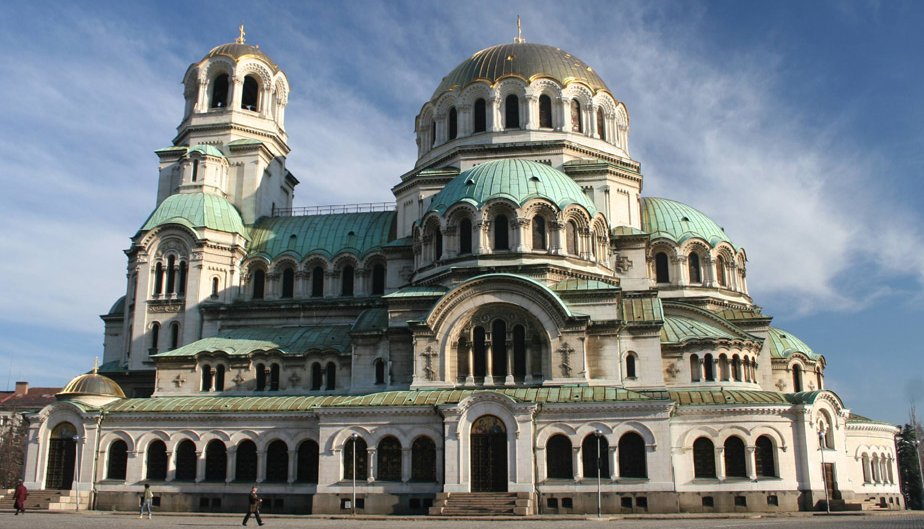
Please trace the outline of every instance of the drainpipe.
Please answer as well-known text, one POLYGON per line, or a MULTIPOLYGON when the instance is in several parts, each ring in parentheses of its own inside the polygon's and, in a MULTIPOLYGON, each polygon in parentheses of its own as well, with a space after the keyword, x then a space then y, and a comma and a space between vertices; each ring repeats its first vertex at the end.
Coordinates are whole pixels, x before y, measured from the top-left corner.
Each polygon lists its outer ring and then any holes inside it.
POLYGON ((96 510, 97 488, 97 472, 99 456, 99 452, 101 441, 101 426, 105 413, 106 412, 102 411, 97 419, 97 425, 94 456, 92 468, 91 481, 91 486, 89 506, 89 510, 96 510))

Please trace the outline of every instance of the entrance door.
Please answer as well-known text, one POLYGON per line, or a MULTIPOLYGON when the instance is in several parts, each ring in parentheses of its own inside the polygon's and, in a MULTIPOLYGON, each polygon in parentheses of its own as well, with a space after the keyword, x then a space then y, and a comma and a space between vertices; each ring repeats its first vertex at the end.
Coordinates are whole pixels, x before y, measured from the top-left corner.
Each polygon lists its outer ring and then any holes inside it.
POLYGON ((841 494, 837 487, 837 483, 835 479, 834 464, 832 463, 823 463, 823 473, 828 492, 832 500, 837 500, 841 499, 841 494))
POLYGON ((49 445, 48 459, 45 489, 70 490, 73 486, 76 454, 76 429, 70 423, 62 423, 55 427, 52 433, 49 445))
POLYGON ((471 469, 471 492, 506 492, 508 480, 507 469, 507 436, 504 424, 500 419, 494 416, 487 415, 479 418, 473 423, 471 433, 471 455, 470 459, 471 469))

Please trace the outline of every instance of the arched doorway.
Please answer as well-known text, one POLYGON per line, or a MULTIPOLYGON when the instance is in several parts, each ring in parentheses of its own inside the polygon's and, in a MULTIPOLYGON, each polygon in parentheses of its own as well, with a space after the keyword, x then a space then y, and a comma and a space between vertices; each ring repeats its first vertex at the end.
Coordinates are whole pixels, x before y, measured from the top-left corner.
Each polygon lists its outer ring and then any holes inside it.
POLYGON ((472 424, 470 440, 471 444, 471 492, 503 492, 507 491, 508 476, 507 471, 507 435, 504 423, 497 417, 490 415, 480 417, 472 424))
POLYGON ((76 444, 77 430, 72 424, 64 422, 58 425, 52 431, 49 445, 48 460, 45 489, 70 490, 73 486, 76 457, 76 444))

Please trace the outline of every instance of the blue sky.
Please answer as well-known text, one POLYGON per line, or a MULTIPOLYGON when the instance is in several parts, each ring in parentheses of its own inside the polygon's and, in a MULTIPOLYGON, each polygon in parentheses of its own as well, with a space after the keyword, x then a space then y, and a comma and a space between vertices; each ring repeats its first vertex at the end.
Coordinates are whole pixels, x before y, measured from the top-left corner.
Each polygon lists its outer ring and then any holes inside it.
POLYGON ((444 75, 474 51, 513 39, 517 14, 522 15, 525 39, 564 48, 593 66, 631 113, 630 152, 643 166, 646 196, 665 196, 691 204, 714 218, 749 255, 748 280, 752 295, 780 327, 799 336, 828 359, 827 382, 855 412, 894 422, 906 422, 911 401, 924 407, 924 364, 918 331, 924 318, 924 238, 921 207, 924 190, 924 72, 919 55, 924 48, 924 4, 917 2, 739 2, 208 2, 94 2, 4 2, 0 19, 0 99, 6 102, 0 116, 0 249, 0 389, 24 379, 35 385, 60 385, 90 366, 103 347, 101 315, 124 291, 126 259, 122 251, 154 206, 157 170, 154 150, 170 144, 183 111, 181 80, 187 66, 221 43, 231 42, 243 21, 250 43, 257 43, 288 73, 292 91, 286 119, 292 152, 287 164, 300 180, 296 205, 391 201, 390 188, 415 163, 414 117, 444 75))

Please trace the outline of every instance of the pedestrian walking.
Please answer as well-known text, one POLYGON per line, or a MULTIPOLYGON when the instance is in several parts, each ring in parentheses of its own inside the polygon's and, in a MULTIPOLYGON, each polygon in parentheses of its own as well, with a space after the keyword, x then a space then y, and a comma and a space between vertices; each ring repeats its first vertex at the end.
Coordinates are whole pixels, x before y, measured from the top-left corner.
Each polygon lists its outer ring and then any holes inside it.
POLYGON ((20 480, 17 485, 14 492, 14 501, 15 515, 25 514, 25 505, 28 495, 28 491, 23 482, 20 480))
POLYGON ((259 496, 257 490, 258 490, 256 485, 252 487, 249 496, 249 505, 248 510, 241 525, 246 526, 252 514, 260 527, 264 525, 261 519, 260 512, 260 508, 263 500, 259 496))
POLYGON ((145 484, 140 508, 139 519, 143 518, 145 510, 147 511, 149 520, 152 518, 152 514, 153 492, 149 484, 145 484))

